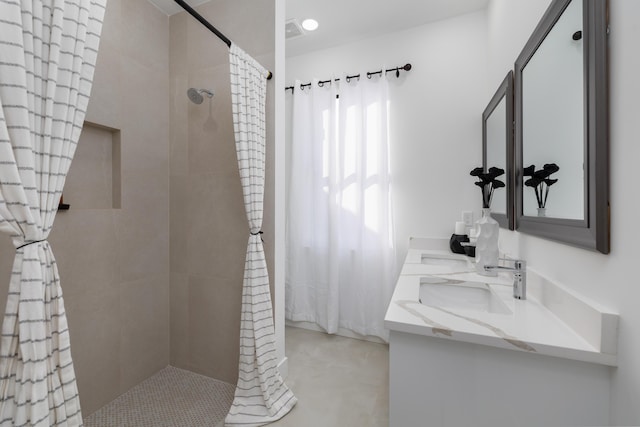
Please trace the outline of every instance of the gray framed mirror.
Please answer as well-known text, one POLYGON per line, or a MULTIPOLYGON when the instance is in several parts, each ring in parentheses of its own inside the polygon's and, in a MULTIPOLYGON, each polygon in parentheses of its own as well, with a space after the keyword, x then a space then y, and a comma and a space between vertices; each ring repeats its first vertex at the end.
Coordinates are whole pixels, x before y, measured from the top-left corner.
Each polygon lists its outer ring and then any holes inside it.
POLYGON ((513 206, 514 206, 513 163, 513 145, 513 72, 509 71, 482 114, 483 167, 486 173, 490 167, 497 167, 505 171, 504 180, 506 188, 496 190, 492 197, 491 210, 491 216, 504 228, 514 229, 515 222, 513 206))
POLYGON ((516 227, 518 231, 605 253, 609 253, 609 194, 607 32, 607 0, 553 0, 515 63, 515 147, 516 227))

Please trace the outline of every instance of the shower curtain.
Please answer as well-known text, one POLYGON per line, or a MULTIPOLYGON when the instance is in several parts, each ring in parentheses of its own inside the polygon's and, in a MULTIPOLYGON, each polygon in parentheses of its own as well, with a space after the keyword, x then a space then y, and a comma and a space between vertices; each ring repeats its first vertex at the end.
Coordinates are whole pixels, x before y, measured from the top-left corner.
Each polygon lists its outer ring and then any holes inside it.
POLYGON ((265 172, 265 116, 266 82, 268 71, 233 43, 230 48, 230 69, 232 104, 237 157, 250 233, 246 255, 243 288, 240 338, 239 376, 233 403, 225 420, 225 425, 260 426, 278 420, 288 413, 298 400, 285 384, 278 371, 273 317, 268 274, 261 237, 265 172))
POLYGON ((367 76, 363 71, 360 79, 341 77, 339 91, 335 83, 319 85, 317 80, 303 89, 298 81, 294 84, 291 155, 291 170, 287 221, 286 319, 294 321, 314 322, 329 333, 336 333, 340 328, 388 340, 388 332, 384 326, 384 315, 391 297, 397 274, 391 206, 391 178, 389 166, 388 119, 388 82, 385 76, 367 76))
POLYGON ((11 235, 16 250, 0 344, 0 426, 78 426, 83 424, 70 348, 69 334, 56 262, 47 239, 53 224, 65 179, 79 139, 89 98, 106 4, 106 0, 0 0, 0 232, 11 235))

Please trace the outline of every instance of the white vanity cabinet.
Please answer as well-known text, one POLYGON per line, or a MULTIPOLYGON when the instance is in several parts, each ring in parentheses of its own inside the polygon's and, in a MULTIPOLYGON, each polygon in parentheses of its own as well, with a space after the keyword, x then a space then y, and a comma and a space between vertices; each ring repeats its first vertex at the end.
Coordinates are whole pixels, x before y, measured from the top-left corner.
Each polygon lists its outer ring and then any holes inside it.
POLYGON ((527 301, 514 300, 511 295, 511 277, 508 273, 492 278, 477 275, 466 258, 452 254, 446 249, 446 242, 432 239, 412 239, 411 246, 385 318, 386 327, 390 329, 390 427, 437 426, 603 426, 608 424, 611 369, 616 365, 617 331, 618 316, 583 300, 562 287, 550 283, 534 271, 528 270, 529 289, 527 301), (420 286, 434 280, 424 281, 424 277, 439 278, 457 287, 470 283, 482 283, 490 289, 493 297, 501 299, 507 310, 493 311, 440 302, 420 301, 420 286))

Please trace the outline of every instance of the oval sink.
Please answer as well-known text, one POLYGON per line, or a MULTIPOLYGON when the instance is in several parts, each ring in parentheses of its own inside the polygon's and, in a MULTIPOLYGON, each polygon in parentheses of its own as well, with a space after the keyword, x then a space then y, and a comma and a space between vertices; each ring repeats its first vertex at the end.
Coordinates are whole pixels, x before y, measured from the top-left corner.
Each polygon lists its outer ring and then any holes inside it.
POLYGON ((420 303, 430 307, 502 314, 511 314, 511 312, 501 299, 494 294, 487 284, 479 282, 464 281, 432 276, 420 277, 420 289, 419 293, 420 303))
POLYGON ((421 263, 426 265, 447 266, 459 267, 463 268, 468 267, 469 263, 466 259, 462 259, 458 257, 453 258, 453 257, 440 256, 431 254, 421 254, 421 263))

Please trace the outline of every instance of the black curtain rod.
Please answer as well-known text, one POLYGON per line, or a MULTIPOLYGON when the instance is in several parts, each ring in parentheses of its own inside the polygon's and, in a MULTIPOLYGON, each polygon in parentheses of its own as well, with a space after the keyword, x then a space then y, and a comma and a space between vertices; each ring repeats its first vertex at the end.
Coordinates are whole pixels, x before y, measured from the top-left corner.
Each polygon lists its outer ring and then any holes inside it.
MULTIPOLYGON (((400 74, 400 70, 408 71, 412 69, 412 64, 408 63, 401 67, 397 67, 389 69, 372 72, 367 72, 367 78, 371 79, 371 76, 379 74, 386 73, 394 71, 396 72, 396 77, 399 78, 400 74)), ((334 81, 340 81, 340 77, 332 80, 330 79, 326 80, 318 81, 318 84, 321 88, 325 84, 334 81)), ((347 75, 345 78, 347 82, 354 78, 360 78, 360 74, 355 75, 347 75)), ((313 83, 307 83, 305 84, 301 84, 300 87, 302 90, 306 87, 310 87, 313 83)), ((294 86, 288 86, 290 87, 285 87, 285 91, 290 90, 294 91, 294 86)))
MULTIPOLYGON (((174 0, 176 3, 208 29, 224 42, 230 49, 232 41, 228 38, 217 29, 208 21, 190 6, 186 2, 182 0, 174 0)), ((271 70, 266 78, 270 80, 272 76, 271 70)))

